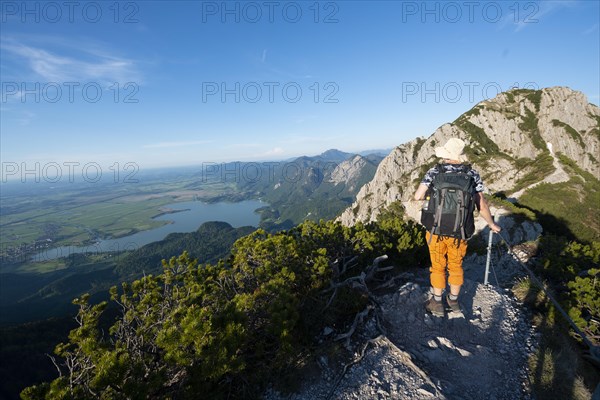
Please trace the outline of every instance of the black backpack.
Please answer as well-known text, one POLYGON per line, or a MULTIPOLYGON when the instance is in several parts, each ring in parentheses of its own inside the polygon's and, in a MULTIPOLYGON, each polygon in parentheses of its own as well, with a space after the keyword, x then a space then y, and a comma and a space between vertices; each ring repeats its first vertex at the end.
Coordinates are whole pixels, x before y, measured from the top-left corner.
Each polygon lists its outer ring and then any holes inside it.
POLYGON ((474 207, 473 194, 475 185, 474 178, 466 173, 471 169, 471 165, 461 165, 458 172, 445 172, 443 164, 438 164, 437 168, 439 172, 434 178, 428 190, 429 200, 425 202, 421 217, 421 222, 431 234, 467 240, 475 231, 473 211, 474 207))

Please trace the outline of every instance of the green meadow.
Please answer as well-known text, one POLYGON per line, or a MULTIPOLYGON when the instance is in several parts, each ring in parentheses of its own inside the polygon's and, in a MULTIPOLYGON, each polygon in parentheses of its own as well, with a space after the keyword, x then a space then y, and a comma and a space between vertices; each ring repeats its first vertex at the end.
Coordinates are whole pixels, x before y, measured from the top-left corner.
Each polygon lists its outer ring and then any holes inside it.
POLYGON ((3 259, 3 271, 12 270, 13 259, 7 257, 10 252, 19 252, 19 272, 39 272, 59 270, 66 267, 55 261, 29 263, 26 256, 36 253, 36 249, 90 244, 100 239, 113 239, 156 228, 169 222, 153 219, 164 212, 166 205, 178 202, 197 200, 208 201, 226 200, 235 190, 235 183, 221 182, 217 179, 206 182, 199 178, 196 171, 174 174, 170 176, 149 175, 139 183, 131 184, 122 183, 74 184, 65 184, 55 188, 48 185, 41 187, 43 195, 32 195, 35 183, 27 184, 13 183, 8 194, 2 193, 2 206, 0 224, 0 252, 3 259))

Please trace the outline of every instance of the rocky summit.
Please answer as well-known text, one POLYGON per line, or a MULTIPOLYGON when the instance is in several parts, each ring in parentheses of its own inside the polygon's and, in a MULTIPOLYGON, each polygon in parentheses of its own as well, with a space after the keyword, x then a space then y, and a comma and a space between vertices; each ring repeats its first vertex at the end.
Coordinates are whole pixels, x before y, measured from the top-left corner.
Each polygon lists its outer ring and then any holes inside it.
POLYGON ((452 137, 462 138, 467 144, 469 160, 482 177, 488 193, 501 192, 510 198, 519 197, 528 189, 542 182, 557 183, 570 179, 557 161, 557 155, 562 154, 575 162, 580 168, 596 177, 600 176, 600 108, 589 102, 584 94, 565 87, 552 87, 539 90, 517 89, 502 93, 492 99, 481 102, 452 122, 443 125, 427 138, 418 138, 395 148, 380 164, 372 181, 362 187, 351 207, 347 208, 339 218, 342 223, 349 226, 359 222, 375 221, 380 213, 395 202, 401 202, 409 216, 417 219, 419 211, 418 205, 410 201, 419 181, 428 168, 438 162, 433 151, 452 137), (548 168, 539 169, 542 164, 548 168))

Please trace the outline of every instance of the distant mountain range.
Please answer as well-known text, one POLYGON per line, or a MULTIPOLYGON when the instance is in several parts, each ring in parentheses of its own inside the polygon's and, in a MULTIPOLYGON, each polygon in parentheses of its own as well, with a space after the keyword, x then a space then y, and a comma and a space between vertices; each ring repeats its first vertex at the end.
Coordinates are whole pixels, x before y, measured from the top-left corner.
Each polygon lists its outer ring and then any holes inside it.
MULTIPOLYGON (((3 273, 0 283, 0 323, 27 321, 67 314, 74 310, 71 300, 85 290, 92 294, 94 299, 104 299, 108 288, 120 281, 136 278, 143 273, 156 273, 162 270, 161 261, 188 249, 201 262, 215 262, 226 254, 235 240, 254 231, 255 227, 233 228, 225 222, 208 222, 199 227, 197 231, 188 233, 172 233, 163 240, 151 243, 131 252, 120 254, 100 260, 81 254, 73 254, 67 258, 67 268, 50 273, 37 275, 35 279, 26 274, 3 273)), ((303 156, 287 162, 265 163, 261 179, 252 181, 249 170, 250 166, 262 165, 258 163, 230 163, 225 166, 226 171, 243 171, 248 168, 248 180, 241 174, 223 175, 233 183, 231 191, 212 200, 243 200, 249 198, 260 198, 269 204, 260 210, 263 228, 274 230, 291 228, 306 219, 314 220, 335 218, 353 201, 360 187, 373 178, 378 164, 384 158, 376 154, 358 155, 333 149, 316 156, 303 156)), ((203 185, 202 179, 193 185, 203 185)))
MULTIPOLYGON (((373 178, 377 167, 383 158, 381 151, 369 152, 363 155, 343 152, 334 148, 316 156, 302 156, 285 162, 262 165, 260 172, 254 171, 253 177, 240 175, 244 178, 236 181, 239 192, 250 198, 259 198, 270 204, 261 209, 261 227, 270 230, 288 229, 306 220, 333 219, 350 205, 361 187, 373 178), (260 175, 260 180, 251 178, 260 175)), ((238 169, 244 171, 244 165, 240 165, 238 169)))

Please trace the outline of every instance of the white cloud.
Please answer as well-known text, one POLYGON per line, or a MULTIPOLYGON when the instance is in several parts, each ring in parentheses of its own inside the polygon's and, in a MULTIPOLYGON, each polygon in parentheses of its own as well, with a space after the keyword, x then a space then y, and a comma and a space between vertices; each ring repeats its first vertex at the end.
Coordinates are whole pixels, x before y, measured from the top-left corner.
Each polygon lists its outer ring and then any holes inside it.
POLYGON ((284 154, 284 149, 280 147, 276 147, 268 151, 263 155, 267 156, 280 155, 284 154))
POLYGON ((247 160, 266 161, 276 159, 280 159, 288 154, 283 147, 275 147, 265 151, 259 152, 249 152, 243 153, 229 154, 228 157, 220 158, 216 160, 210 160, 213 161, 222 161, 243 160, 247 160))
POLYGON ((115 82, 135 82, 139 84, 140 76, 134 61, 126 58, 116 56, 99 49, 97 45, 79 46, 63 38, 29 39, 33 44, 12 38, 3 38, 0 42, 0 47, 3 53, 3 63, 9 62, 13 64, 13 74, 19 74, 9 79, 26 80, 42 80, 48 82, 87 82, 92 81, 102 84, 110 85, 115 82), (40 47, 40 41, 47 47, 40 47))

